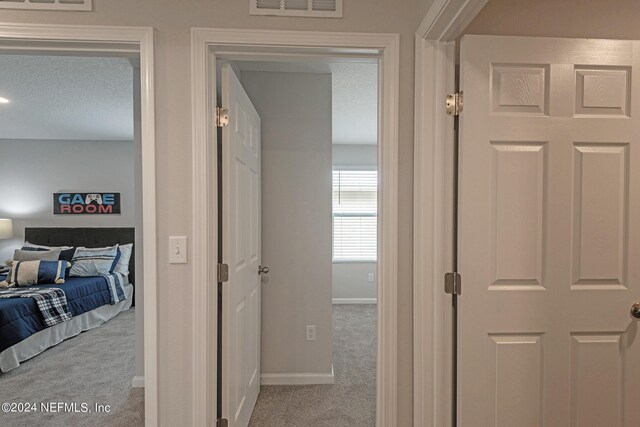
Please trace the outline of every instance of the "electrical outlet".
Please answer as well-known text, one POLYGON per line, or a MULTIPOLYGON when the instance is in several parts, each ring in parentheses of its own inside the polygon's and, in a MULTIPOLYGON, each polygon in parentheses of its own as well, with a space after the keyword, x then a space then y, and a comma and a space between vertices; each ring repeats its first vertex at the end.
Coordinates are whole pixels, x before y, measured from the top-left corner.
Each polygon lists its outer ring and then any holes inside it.
POLYGON ((368 276, 368 281, 370 282, 374 282, 374 273, 369 273, 368 276))
POLYGON ((309 341, 315 341, 316 339, 316 326, 314 325, 307 325, 306 328, 306 340, 309 341))

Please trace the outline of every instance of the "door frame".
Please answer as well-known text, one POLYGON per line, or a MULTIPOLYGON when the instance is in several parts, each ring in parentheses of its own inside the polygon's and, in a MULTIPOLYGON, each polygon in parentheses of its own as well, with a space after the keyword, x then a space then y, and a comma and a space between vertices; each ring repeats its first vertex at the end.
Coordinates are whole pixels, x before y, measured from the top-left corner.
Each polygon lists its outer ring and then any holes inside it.
POLYGON ((489 0, 434 0, 416 33, 415 67, 414 146, 414 265, 413 277, 414 349, 414 427, 440 427, 452 425, 453 371, 452 328, 454 312, 450 301, 444 293, 444 273, 452 270, 454 245, 453 223, 454 213, 454 128, 453 118, 445 114, 446 94, 456 91, 455 72, 455 40, 489 0))
MULTIPOLYGON (((140 119, 142 162, 141 168, 142 184, 143 263, 144 291, 143 301, 144 313, 144 376, 143 380, 145 392, 145 425, 158 426, 158 350, 157 309, 156 212, 155 121, 154 80, 154 29, 149 27, 128 27, 22 24, 0 23, 0 42, 8 43, 2 49, 33 50, 35 55, 47 52, 70 52, 74 54, 94 54, 100 56, 109 55, 140 54, 140 77, 141 115, 140 119)), ((141 379, 136 377, 135 382, 139 384, 141 379)))
POLYGON ((194 288, 193 341, 193 420, 196 425, 213 425, 217 408, 210 402, 217 402, 215 358, 217 354, 217 308, 216 265, 218 257, 218 242, 217 135, 215 131, 216 71, 216 52, 223 52, 228 57, 236 54, 242 57, 301 58, 320 55, 329 58, 345 57, 352 58, 362 54, 375 55, 380 59, 378 125, 378 162, 381 179, 379 188, 378 279, 378 313, 377 384, 377 426, 397 426, 397 309, 398 219, 397 215, 398 181, 399 58, 399 35, 383 33, 357 33, 193 28, 191 33, 192 59, 192 91, 193 139, 192 143, 194 288))

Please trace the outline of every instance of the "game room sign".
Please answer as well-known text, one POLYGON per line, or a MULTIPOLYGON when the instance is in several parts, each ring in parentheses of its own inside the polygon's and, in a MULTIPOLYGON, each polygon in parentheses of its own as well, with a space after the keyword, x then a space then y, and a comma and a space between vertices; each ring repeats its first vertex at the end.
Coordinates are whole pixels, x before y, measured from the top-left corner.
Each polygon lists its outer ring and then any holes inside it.
POLYGON ((53 213, 57 215, 72 214, 85 214, 90 215, 113 214, 121 214, 120 197, 120 193, 74 193, 69 192, 65 193, 53 193, 53 213))

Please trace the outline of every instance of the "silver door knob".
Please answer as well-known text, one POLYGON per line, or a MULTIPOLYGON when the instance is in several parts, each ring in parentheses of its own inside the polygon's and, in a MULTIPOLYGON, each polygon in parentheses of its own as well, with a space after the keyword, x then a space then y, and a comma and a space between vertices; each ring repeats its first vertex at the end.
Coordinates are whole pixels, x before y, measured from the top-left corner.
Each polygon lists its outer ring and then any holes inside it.
POLYGON ((260 275, 264 274, 268 274, 269 272, 269 267, 263 266, 260 265, 258 268, 258 274, 260 275))
POLYGON ((640 319, 640 302, 637 302, 633 304, 630 311, 633 318, 634 317, 636 319, 640 319))

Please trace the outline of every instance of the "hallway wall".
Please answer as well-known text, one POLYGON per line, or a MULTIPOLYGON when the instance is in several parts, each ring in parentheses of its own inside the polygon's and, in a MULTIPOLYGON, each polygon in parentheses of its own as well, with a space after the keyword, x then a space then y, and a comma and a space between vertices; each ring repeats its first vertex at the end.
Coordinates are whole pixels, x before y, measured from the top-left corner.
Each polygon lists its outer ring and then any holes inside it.
POLYGON ((331 133, 331 75, 318 73, 261 72, 242 72, 241 82, 261 118, 262 163, 262 263, 271 269, 262 281, 261 374, 282 374, 316 373, 332 375, 331 278, 331 133), (306 341, 305 331, 306 325, 316 325, 316 341, 306 341))

